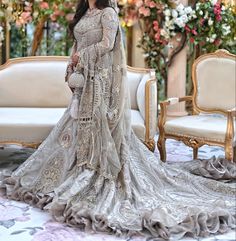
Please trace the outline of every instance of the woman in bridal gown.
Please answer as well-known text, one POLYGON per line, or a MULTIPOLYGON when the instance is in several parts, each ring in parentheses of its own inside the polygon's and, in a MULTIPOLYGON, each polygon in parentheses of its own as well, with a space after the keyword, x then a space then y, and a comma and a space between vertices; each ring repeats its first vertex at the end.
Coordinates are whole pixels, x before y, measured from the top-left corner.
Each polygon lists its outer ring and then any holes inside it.
POLYGON ((235 166, 222 158, 218 162, 194 160, 186 164, 170 165, 161 162, 134 134, 130 125, 130 112, 126 76, 126 66, 118 16, 116 9, 108 6, 116 7, 115 2, 110 3, 106 0, 97 0, 93 8, 89 8, 95 0, 81 0, 72 25, 75 40, 67 70, 66 80, 70 76, 73 64, 77 63, 86 80, 82 88, 75 89, 71 102, 62 117, 47 138, 29 158, 7 177, 6 171, 2 173, 1 189, 8 198, 22 201, 49 211, 56 220, 88 230, 103 231, 123 235, 143 234, 149 236, 176 240, 186 235, 197 236, 205 236, 219 232, 222 233, 235 227, 235 200, 236 188, 231 179, 235 179, 235 166))

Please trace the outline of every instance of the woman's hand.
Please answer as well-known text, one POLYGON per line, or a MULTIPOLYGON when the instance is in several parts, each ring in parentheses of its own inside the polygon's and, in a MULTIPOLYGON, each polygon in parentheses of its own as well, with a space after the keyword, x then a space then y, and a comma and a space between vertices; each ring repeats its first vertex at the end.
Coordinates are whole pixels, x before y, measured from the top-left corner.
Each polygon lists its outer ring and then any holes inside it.
POLYGON ((73 88, 69 87, 72 92, 73 94, 75 90, 75 88, 73 88))
POLYGON ((75 68, 78 63, 79 61, 79 58, 78 53, 75 53, 72 57, 72 64, 75 68))

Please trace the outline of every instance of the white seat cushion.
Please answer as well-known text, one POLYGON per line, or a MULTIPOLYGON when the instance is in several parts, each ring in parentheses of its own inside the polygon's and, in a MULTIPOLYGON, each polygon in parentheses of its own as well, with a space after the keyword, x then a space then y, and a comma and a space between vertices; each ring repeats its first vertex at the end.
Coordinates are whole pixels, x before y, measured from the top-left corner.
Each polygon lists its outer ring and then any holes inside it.
POLYGON ((0 141, 6 141, 27 142, 27 143, 31 142, 35 142, 37 143, 43 141, 48 135, 52 129, 61 117, 66 109, 64 108, 0 108, 0 141))
POLYGON ((145 140, 145 134, 146 130, 145 128, 144 121, 143 117, 142 117, 140 112, 136 110, 131 110, 131 122, 132 128, 137 137, 143 141, 145 140))
MULTIPOLYGON (((52 129, 56 124, 65 112, 66 108, 13 108, 0 108, 0 142, 8 141, 13 142, 24 142, 31 143, 29 142, 37 143, 42 142, 49 134, 52 129)), ((144 120, 141 115, 139 111, 131 110, 131 121, 132 127, 135 133, 140 139, 145 140, 145 131, 144 120)))
POLYGON ((191 116, 187 116, 178 118, 167 121, 164 127, 166 133, 168 134, 172 134, 180 136, 197 137, 201 139, 219 142, 223 142, 225 141, 225 137, 227 125, 227 119, 225 116, 219 115, 193 115, 191 116))

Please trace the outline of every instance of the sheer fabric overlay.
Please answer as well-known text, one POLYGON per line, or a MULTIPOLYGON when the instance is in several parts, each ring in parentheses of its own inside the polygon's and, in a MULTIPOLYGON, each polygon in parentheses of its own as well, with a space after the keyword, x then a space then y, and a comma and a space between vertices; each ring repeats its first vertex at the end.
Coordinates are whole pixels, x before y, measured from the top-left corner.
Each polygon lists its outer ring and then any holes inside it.
POLYGON ((170 165, 160 162, 155 155, 147 149, 135 135, 131 128, 129 98, 126 77, 126 64, 118 16, 115 10, 109 7, 102 10, 96 9, 85 14, 75 27, 74 32, 76 40, 71 53, 78 52, 79 58, 79 64, 86 80, 85 86, 75 90, 71 102, 60 120, 47 138, 31 156, 12 173, 5 170, 1 172, 1 190, 8 198, 25 202, 49 211, 56 220, 87 230, 104 231, 121 235, 130 236, 137 233, 160 238, 177 240, 185 235, 200 236, 225 232, 231 228, 235 228, 235 201, 236 189, 235 185, 236 173, 235 165, 221 158, 201 161, 197 160, 176 165, 170 165), (75 99, 78 104, 78 118, 73 118, 71 111, 72 104, 75 99))

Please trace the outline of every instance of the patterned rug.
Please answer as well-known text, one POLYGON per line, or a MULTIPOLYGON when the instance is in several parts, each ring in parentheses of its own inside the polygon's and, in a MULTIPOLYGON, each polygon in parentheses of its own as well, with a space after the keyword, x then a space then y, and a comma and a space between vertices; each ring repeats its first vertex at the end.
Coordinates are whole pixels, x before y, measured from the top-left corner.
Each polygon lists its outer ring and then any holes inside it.
MULTIPOLYGON (((144 241, 148 239, 141 237, 134 237, 127 239, 117 237, 102 233, 103 234, 93 233, 86 233, 80 230, 72 228, 60 223, 55 222, 49 214, 43 211, 23 203, 13 201, 0 197, 0 241, 144 241)), ((16 146, 9 146, 3 149, 0 149, 0 168, 22 162, 35 151, 32 149, 20 148, 16 146)), ((192 150, 181 143, 173 140, 167 140, 167 158, 168 162, 191 161, 192 157, 192 150)), ((236 239, 236 234, 232 231, 222 235, 212 236, 208 238, 197 239, 189 238, 182 239, 188 241, 235 241, 236 239)), ((214 155, 217 156, 224 154, 223 149, 218 147, 212 147, 204 146, 199 149, 199 158, 208 159, 214 155)), ((156 149, 156 155, 160 156, 156 149)))

